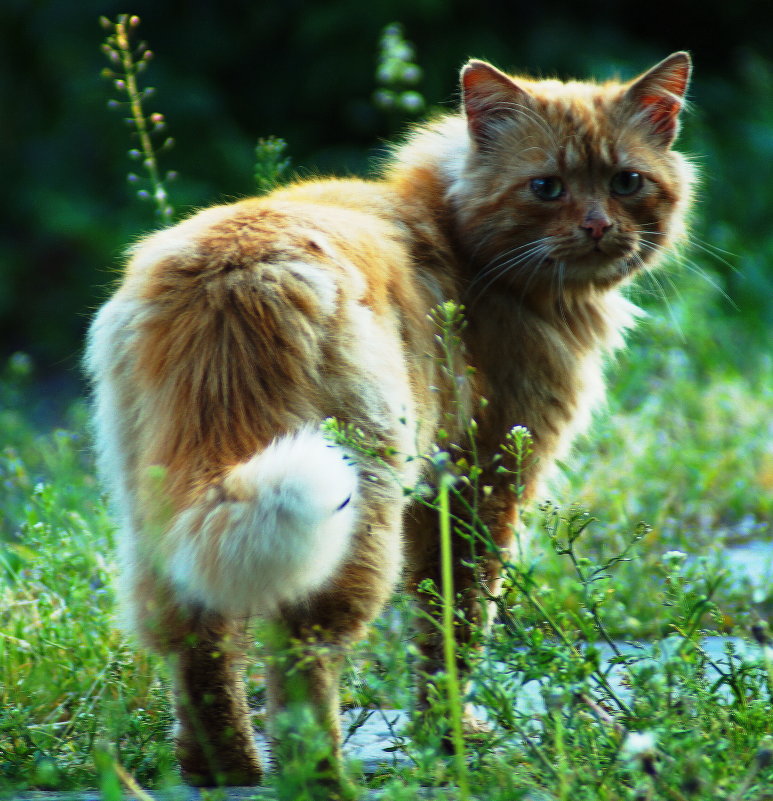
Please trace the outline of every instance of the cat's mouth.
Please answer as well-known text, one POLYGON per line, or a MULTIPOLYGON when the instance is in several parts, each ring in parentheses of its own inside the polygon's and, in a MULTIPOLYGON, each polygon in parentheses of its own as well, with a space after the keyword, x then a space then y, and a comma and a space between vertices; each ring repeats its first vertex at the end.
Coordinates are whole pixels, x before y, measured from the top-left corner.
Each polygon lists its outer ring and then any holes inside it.
POLYGON ((618 234, 613 236, 600 238, 595 240, 582 240, 574 238, 555 242, 548 255, 550 261, 555 263, 562 262, 569 264, 582 265, 591 269, 594 267, 603 268, 615 262, 634 256, 638 249, 637 238, 618 234))
POLYGON ((589 259, 596 259, 601 263, 619 260, 633 255, 636 248, 633 242, 626 238, 617 238, 613 241, 606 241, 606 239, 591 243, 589 245, 585 251, 585 256, 589 259))
POLYGON ((571 254, 552 254, 544 262, 554 269, 560 269, 565 279, 583 282, 608 281, 621 281, 641 269, 645 263, 634 247, 621 245, 604 247, 598 242, 591 247, 571 254))

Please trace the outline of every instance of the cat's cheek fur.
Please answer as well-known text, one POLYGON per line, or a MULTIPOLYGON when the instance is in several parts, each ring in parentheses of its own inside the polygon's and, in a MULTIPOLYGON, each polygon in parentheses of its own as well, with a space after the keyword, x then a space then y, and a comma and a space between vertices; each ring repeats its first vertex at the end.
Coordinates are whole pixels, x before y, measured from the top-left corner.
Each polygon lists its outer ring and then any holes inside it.
POLYGON ((357 513, 357 473, 341 448, 328 442, 319 432, 310 429, 276 439, 262 452, 231 470, 219 487, 211 488, 201 501, 177 515, 167 534, 168 552, 164 567, 182 599, 222 613, 240 616, 272 613, 278 604, 303 598, 327 584, 348 553, 357 513))

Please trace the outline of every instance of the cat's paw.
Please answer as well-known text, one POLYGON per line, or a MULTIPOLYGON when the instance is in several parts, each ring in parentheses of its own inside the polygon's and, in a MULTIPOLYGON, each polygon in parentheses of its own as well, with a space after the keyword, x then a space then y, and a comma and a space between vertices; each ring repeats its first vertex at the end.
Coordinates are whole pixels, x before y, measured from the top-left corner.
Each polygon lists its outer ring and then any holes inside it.
POLYGON ((197 787, 230 787, 253 786, 263 783, 264 774, 259 755, 252 742, 241 748, 238 743, 230 743, 228 748, 216 750, 211 743, 202 744, 194 735, 177 732, 175 739, 175 754, 179 762, 182 778, 187 784, 197 787))

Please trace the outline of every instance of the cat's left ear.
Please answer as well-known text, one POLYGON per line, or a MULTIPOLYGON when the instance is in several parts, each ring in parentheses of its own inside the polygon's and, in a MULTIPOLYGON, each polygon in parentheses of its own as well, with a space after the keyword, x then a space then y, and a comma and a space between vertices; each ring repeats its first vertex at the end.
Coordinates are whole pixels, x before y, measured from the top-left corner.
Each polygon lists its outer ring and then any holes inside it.
POLYGON ((508 76, 486 62, 472 59, 461 70, 461 82, 464 108, 470 133, 474 141, 481 145, 496 137, 499 122, 504 119, 511 119, 524 109, 528 102, 526 93, 508 76))
POLYGON ((683 106, 692 68, 690 55, 686 52, 682 51, 672 54, 631 83, 624 96, 633 104, 636 114, 641 115, 652 130, 652 134, 666 147, 670 146, 676 137, 679 129, 679 114, 683 106))

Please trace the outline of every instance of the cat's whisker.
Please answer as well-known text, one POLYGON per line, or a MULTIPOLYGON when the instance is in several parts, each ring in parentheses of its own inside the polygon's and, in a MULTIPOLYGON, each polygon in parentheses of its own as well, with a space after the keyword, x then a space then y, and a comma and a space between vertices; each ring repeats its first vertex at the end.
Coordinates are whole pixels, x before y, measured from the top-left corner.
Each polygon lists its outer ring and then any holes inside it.
POLYGON ((495 256, 489 264, 514 256, 538 245, 543 244, 551 240, 551 237, 544 237, 530 241, 514 247, 495 256))
POLYGON ((469 302, 470 308, 474 307, 495 283, 516 268, 533 262, 536 256, 542 256, 537 262, 537 269, 539 264, 543 262, 549 250, 545 245, 538 245, 517 257, 503 263, 498 262, 491 265, 485 270, 478 274, 468 288, 468 294, 482 279, 489 278, 486 283, 469 302))
POLYGON ((557 304, 560 317, 564 324, 568 333, 574 338, 567 317, 565 303, 564 280, 566 268, 565 262, 559 261, 557 265, 556 273, 557 281, 557 304))
POLYGON ((542 266, 548 258, 547 251, 534 265, 528 277, 524 283, 521 292, 521 297, 526 297, 528 293, 530 285, 537 277, 540 273, 542 266))
POLYGON ((680 266, 684 268, 692 274, 697 276, 714 290, 735 310, 739 310, 738 306, 731 296, 727 292, 709 273, 691 260, 685 257, 677 255, 676 259, 680 266))
POLYGON ((691 233, 688 241, 690 245, 694 244, 698 245, 710 255, 721 260, 723 265, 731 269, 735 272, 739 272, 737 267, 728 261, 722 260, 722 256, 729 256, 735 258, 739 258, 738 254, 712 244, 702 239, 695 234, 691 233))
POLYGON ((679 297, 679 293, 678 289, 668 274, 664 272, 659 274, 655 271, 644 271, 648 281, 655 287, 656 293, 660 298, 665 306, 669 318, 675 331, 682 341, 686 341, 685 335, 675 309, 670 300, 669 296, 660 280, 662 278, 669 283, 672 291, 679 297))
POLYGON ((738 267, 723 256, 737 257, 738 255, 709 244, 696 236, 691 236, 688 241, 688 247, 694 247, 721 263, 725 267, 734 273, 739 274, 738 267))
POLYGON ((514 251, 509 258, 503 256, 504 260, 499 260, 491 266, 495 269, 509 271, 514 267, 527 261, 533 256, 543 252, 547 254, 551 249, 546 243, 536 242, 529 247, 529 249, 519 253, 514 251))
POLYGON ((529 257, 547 242, 550 241, 550 237, 544 237, 513 248, 496 256, 482 269, 477 273, 471 285, 473 287, 478 280, 486 277, 492 272, 500 270, 504 268, 508 269, 516 258, 520 260, 529 257))
MULTIPOLYGON (((699 278, 710 286, 726 301, 735 309, 739 309, 737 304, 721 285, 699 265, 689 258, 684 251, 677 250, 672 252, 672 257, 678 265, 699 278)), ((724 258, 717 256, 710 246, 705 245, 692 237, 687 244, 687 248, 695 247, 720 261, 724 266, 733 267, 724 258)), ((639 243, 640 250, 655 254, 660 251, 660 247, 643 239, 639 243)), ((650 276, 649 271, 644 272, 650 276)))
MULTIPOLYGON (((548 241, 551 237, 543 237, 539 239, 532 240, 517 246, 515 246, 504 252, 497 253, 477 274, 484 273, 494 265, 497 261, 508 258, 512 255, 529 248, 538 243, 548 241)), ((477 260, 477 255, 495 239, 501 239, 502 233, 497 230, 492 230, 481 236, 480 240, 470 255, 470 261, 474 264, 477 260)))

